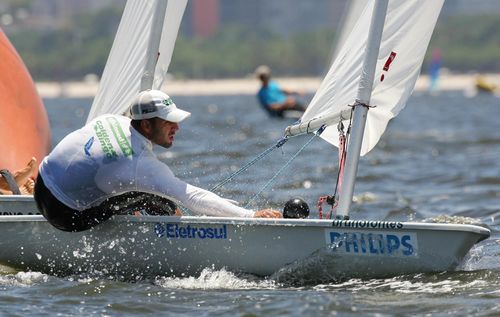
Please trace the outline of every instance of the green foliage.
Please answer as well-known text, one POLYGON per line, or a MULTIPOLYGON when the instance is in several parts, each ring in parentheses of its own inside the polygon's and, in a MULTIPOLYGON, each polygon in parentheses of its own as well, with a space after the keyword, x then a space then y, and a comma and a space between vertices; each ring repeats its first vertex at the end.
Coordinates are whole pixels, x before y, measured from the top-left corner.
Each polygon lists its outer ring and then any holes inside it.
POLYGON ((444 19, 438 23, 431 43, 431 47, 440 47, 442 54, 443 66, 457 72, 476 71, 487 71, 489 72, 500 71, 500 34, 499 30, 500 20, 500 16, 457 16, 444 19))
MULTIPOLYGON (((273 69, 273 73, 278 76, 315 76, 322 75, 330 62, 335 34, 331 29, 317 30, 286 37, 258 27, 247 29, 235 25, 222 27, 219 32, 210 38, 201 38, 191 37, 181 34, 177 41, 170 69, 174 76, 181 78, 224 78, 249 76, 259 64, 269 64, 273 69)), ((98 12, 92 12, 74 17, 66 28, 54 31, 34 32, 30 30, 21 30, 8 36, 22 57, 35 80, 81 80, 86 74, 93 73, 101 75, 121 16, 121 9, 109 8, 98 12)), ((438 47, 442 50, 443 66, 455 71, 500 71, 500 32, 497 31, 500 24, 500 16, 457 16, 455 17, 441 17, 430 45, 431 49, 438 47)), ((430 59, 430 49, 426 60, 426 64, 430 59)))
POLYGON ((35 80, 53 80, 57 81, 70 80, 79 80, 89 73, 101 74, 105 64, 122 12, 113 8, 109 8, 93 13, 88 13, 74 17, 66 28, 51 31, 37 32, 26 29, 7 35, 16 48, 35 80))
POLYGON ((321 73, 327 65, 333 37, 333 32, 329 30, 324 30, 308 33, 304 33, 288 38, 262 30, 247 30, 235 26, 223 28, 216 36, 206 39, 182 37, 178 38, 170 70, 176 75, 182 77, 209 78, 232 77, 242 77, 251 74, 258 65, 263 64, 272 65, 274 74, 283 75, 308 75, 315 76, 321 73))

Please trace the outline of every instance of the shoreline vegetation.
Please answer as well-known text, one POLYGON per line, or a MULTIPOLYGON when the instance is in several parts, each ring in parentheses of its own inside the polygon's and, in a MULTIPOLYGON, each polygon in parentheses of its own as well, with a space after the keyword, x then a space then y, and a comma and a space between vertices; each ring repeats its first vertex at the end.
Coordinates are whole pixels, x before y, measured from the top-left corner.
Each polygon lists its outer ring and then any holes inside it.
MULTIPOLYGON (((252 77, 245 78, 202 80, 169 80, 162 88, 162 90, 173 96, 206 95, 254 95, 259 88, 259 84, 258 80, 252 77)), ((95 96, 99 85, 98 81, 69 81, 67 82, 37 82, 36 87, 39 93, 42 98, 91 98, 95 96)), ((476 79, 479 74, 444 74, 439 78, 438 91, 467 91, 474 90, 476 79)), ((308 94, 313 94, 319 88, 322 78, 316 77, 291 77, 281 78, 274 78, 281 86, 308 94)), ((425 92, 429 90, 429 79, 427 75, 421 75, 418 79, 415 87, 415 91, 425 92)), ((500 74, 480 74, 493 84, 500 86, 500 74)))
MULTIPOLYGON (((272 66, 274 78, 284 87, 302 91, 307 94, 314 93, 320 85, 321 76, 331 62, 332 46, 337 35, 331 26, 295 32, 289 36, 285 36, 261 25, 245 26, 234 22, 223 25, 213 36, 205 38, 195 37, 181 27, 169 70, 172 75, 163 90, 172 95, 222 95, 255 94, 258 89, 258 82, 251 74, 257 65, 266 64, 272 66)), ((7 34, 35 80, 41 96, 45 98, 66 97, 95 97, 98 87, 98 77, 94 74, 102 74, 122 12, 122 6, 115 5, 93 12, 84 12, 71 18, 65 27, 34 32, 29 24, 13 29, 7 34)), ((477 73, 500 73, 500 32, 497 32, 500 16, 493 13, 489 15, 444 15, 438 22, 422 67, 422 74, 416 85, 416 91, 429 91, 428 73, 434 52, 440 52, 442 63, 438 90, 475 90, 477 73)), ((485 74, 487 88, 489 83, 500 87, 500 77, 485 74)))

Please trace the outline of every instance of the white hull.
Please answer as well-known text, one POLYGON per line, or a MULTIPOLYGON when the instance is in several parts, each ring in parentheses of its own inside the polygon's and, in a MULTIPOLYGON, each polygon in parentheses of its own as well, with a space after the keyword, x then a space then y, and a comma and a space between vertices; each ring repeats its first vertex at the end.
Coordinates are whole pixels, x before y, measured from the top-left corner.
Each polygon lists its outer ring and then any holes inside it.
MULTIPOLYGON (((96 273, 114 274, 128 278, 195 274, 207 267, 217 269, 225 268, 231 271, 266 276, 274 274, 306 279, 331 280, 354 277, 382 277, 424 272, 447 271, 456 267, 475 243, 489 237, 490 231, 478 226, 468 225, 367 221, 303 220, 149 216, 118 216, 88 231, 77 233, 67 233, 54 228, 40 215, 0 216, 0 264, 7 265, 18 269, 40 271, 52 274, 96 273)), ((35 211, 34 201, 27 197, 16 200, 0 196, 0 213, 4 215, 6 206, 17 208, 24 206, 26 213, 35 211)))

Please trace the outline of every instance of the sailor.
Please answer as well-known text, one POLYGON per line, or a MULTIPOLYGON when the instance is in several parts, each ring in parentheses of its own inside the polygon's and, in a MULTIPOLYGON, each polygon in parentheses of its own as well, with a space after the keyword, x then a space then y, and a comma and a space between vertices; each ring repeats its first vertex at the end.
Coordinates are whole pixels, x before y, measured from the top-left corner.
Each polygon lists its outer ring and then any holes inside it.
POLYGON ((26 166, 12 173, 9 170, 5 169, 0 170, 0 195, 32 195, 34 190, 34 176, 36 173, 36 168, 37 166, 35 157, 32 157, 26 166))
POLYGON ((301 114, 305 111, 305 107, 292 95, 301 95, 303 94, 296 91, 282 88, 276 81, 271 80, 271 69, 266 65, 262 65, 257 67, 254 73, 261 83, 261 87, 257 94, 258 99, 261 105, 268 113, 272 117, 277 117, 282 118, 288 116, 287 113, 297 112, 301 114))
POLYGON ((64 231, 81 231, 86 230, 108 219, 115 214, 128 213, 131 208, 139 209, 149 214, 173 214, 178 211, 175 204, 180 203, 198 215, 233 217, 259 217, 270 218, 281 217, 281 212, 269 209, 254 211, 240 207, 213 193, 189 184, 176 177, 167 165, 159 160, 153 150, 153 144, 169 149, 179 128, 179 123, 191 116, 189 112, 179 109, 168 95, 158 90, 148 90, 139 93, 130 108, 130 118, 117 115, 104 115, 96 118, 82 128, 71 133, 63 139, 43 161, 40 166, 34 196, 39 210, 52 225, 64 231))

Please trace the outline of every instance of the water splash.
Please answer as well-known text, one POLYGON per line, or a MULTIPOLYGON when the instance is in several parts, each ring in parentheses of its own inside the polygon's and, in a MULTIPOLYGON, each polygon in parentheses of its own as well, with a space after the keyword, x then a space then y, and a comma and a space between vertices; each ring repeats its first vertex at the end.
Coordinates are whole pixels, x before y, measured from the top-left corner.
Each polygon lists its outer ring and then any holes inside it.
POLYGON ((163 277, 155 279, 155 284, 162 287, 167 288, 192 289, 213 290, 229 289, 231 290, 254 289, 271 289, 276 288, 276 284, 272 281, 266 280, 259 280, 255 277, 247 275, 248 276, 238 276, 235 274, 224 269, 218 270, 214 270, 209 268, 205 268, 198 277, 163 277))
POLYGON ((483 270, 488 269, 494 270, 500 268, 500 239, 491 238, 484 241, 479 245, 477 245, 471 249, 460 267, 460 269, 467 271, 483 270))
POLYGON ((478 220, 474 218, 462 216, 461 216, 439 215, 438 216, 426 219, 422 222, 439 223, 460 224, 472 224, 477 225, 482 223, 478 220))
POLYGON ((27 287, 42 283, 46 283, 49 279, 48 275, 38 272, 19 272, 15 274, 0 275, 0 285, 5 286, 27 287))
POLYGON ((353 198, 353 202, 357 203, 358 204, 362 204, 376 201, 378 197, 377 196, 377 195, 371 192, 367 192, 356 195, 353 198))
POLYGON ((318 250, 306 258, 295 261, 283 267, 273 274, 271 275, 270 279, 277 282, 282 286, 290 287, 291 286, 296 286, 315 285, 326 281, 337 282, 345 280, 345 276, 338 274, 333 274, 328 268, 334 267, 338 265, 338 257, 335 256, 333 251, 347 241, 347 236, 342 236, 334 242, 330 244, 323 249, 318 250))
POLYGON ((408 275, 404 275, 391 278, 381 279, 351 279, 341 283, 315 285, 313 289, 319 291, 347 291, 359 293, 364 292, 387 294, 386 292, 404 294, 450 294, 460 292, 467 292, 483 288, 497 284, 500 285, 500 279, 495 271, 481 270, 483 271, 463 272, 449 272, 408 275))

